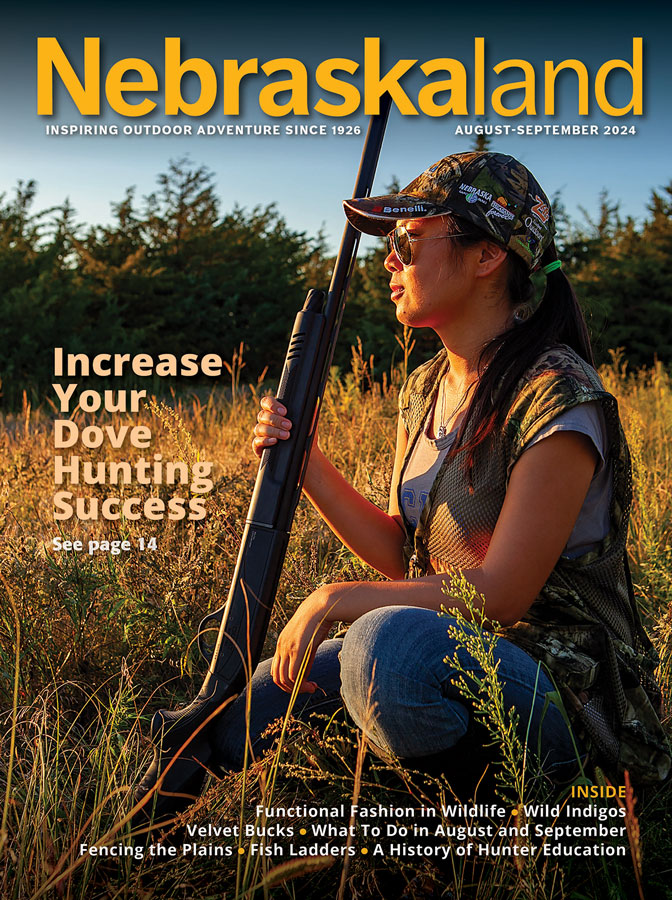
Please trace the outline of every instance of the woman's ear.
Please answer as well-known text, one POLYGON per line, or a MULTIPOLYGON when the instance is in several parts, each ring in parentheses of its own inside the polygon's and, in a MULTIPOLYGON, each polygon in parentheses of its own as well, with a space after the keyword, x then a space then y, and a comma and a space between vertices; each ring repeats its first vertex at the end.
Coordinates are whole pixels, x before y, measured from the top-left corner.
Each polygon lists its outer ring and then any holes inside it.
POLYGON ((478 245, 479 253, 477 258, 476 277, 486 277, 494 273, 502 266, 508 255, 507 251, 499 245, 489 241, 486 241, 478 245))

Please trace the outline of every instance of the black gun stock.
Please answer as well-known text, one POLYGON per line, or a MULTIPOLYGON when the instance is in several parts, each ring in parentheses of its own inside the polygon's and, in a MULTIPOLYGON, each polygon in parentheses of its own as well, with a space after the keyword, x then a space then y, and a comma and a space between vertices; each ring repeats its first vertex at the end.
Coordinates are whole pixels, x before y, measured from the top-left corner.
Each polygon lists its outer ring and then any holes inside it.
MULTIPOLYGON (((291 438, 263 451, 235 569, 226 604, 201 620, 198 637, 200 650, 210 665, 198 696, 184 709, 156 711, 151 724, 151 738, 154 745, 154 761, 137 787, 135 797, 139 803, 162 779, 152 803, 143 806, 143 817, 151 812, 157 821, 185 809, 200 794, 212 751, 208 737, 211 720, 243 690, 260 660, 316 426, 359 241, 359 233, 347 223, 335 263, 329 291, 310 290, 294 325, 277 394, 293 423, 291 438), (218 635, 212 647, 206 638, 218 627, 218 635)), ((370 120, 353 197, 370 196, 391 103, 388 93, 381 98, 379 113, 370 120)))

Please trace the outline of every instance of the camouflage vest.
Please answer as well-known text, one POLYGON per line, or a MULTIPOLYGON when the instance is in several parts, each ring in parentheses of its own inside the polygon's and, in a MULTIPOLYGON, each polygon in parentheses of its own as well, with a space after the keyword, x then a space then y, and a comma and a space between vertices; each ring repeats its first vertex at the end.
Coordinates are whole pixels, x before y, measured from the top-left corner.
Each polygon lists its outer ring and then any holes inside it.
MULTIPOLYGON (((548 348, 522 378, 512 396, 503 425, 476 449, 470 487, 461 454, 445 460, 437 475, 415 531, 405 522, 407 537, 404 553, 409 577, 482 565, 502 505, 512 467, 530 442, 546 424, 562 412, 582 402, 599 401, 605 416, 609 441, 608 462, 612 468, 612 494, 609 532, 598 548, 574 559, 560 558, 535 602, 517 624, 501 629, 501 634, 544 664, 558 686, 575 729, 591 748, 594 759, 609 771, 620 774, 626 768, 639 783, 661 781, 670 770, 670 751, 660 721, 661 695, 654 676, 658 658, 640 622, 627 569, 625 549, 632 490, 629 451, 620 423, 616 399, 605 391, 595 370, 564 344, 548 348)), ((400 393, 400 411, 409 438, 404 467, 434 402, 440 381, 449 366, 444 350, 409 376, 400 393)))

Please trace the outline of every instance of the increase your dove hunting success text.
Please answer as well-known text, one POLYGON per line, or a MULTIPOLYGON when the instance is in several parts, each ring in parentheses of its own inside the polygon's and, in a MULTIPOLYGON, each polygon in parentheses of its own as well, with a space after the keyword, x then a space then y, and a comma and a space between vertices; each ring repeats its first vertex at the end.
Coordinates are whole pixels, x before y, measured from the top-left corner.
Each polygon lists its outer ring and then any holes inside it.
MULTIPOLYGON (((161 452, 151 453, 152 431, 148 425, 124 422, 123 414, 139 413, 141 401, 147 400, 147 389, 98 390, 87 388, 78 381, 64 383, 53 382, 58 417, 53 422, 54 470, 54 485, 60 488, 54 495, 54 520, 119 520, 202 519, 206 516, 205 495, 213 489, 212 462, 200 460, 195 450, 182 459, 165 460, 161 452), (65 486, 118 486, 114 496, 78 496, 72 490, 61 489, 65 486), (149 452, 134 459, 98 459, 96 451, 104 447, 109 451, 137 449, 149 452), (147 486, 144 495, 127 496, 126 485, 147 486), (122 414, 113 419, 110 414, 96 423, 86 417, 93 413, 122 414), (80 447, 83 453, 65 456, 62 451, 80 447), (171 494, 176 485, 182 486, 186 496, 171 494)), ((176 356, 168 353, 153 357, 148 354, 65 354, 62 348, 54 348, 54 378, 79 378, 133 375, 137 377, 220 376, 223 369, 223 360, 216 354, 176 356)), ((161 408, 153 406, 154 411, 161 417, 161 408)), ((171 416, 168 408, 163 415, 171 416)))

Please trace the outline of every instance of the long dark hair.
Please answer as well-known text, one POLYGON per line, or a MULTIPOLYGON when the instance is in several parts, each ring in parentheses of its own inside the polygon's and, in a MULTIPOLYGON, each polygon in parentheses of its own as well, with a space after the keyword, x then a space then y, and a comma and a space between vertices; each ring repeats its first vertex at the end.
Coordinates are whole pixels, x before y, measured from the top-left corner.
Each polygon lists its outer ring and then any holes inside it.
MULTIPOLYGON (((558 268, 547 275, 544 295, 532 313, 524 318, 516 318, 513 326, 487 343, 481 352, 478 365, 479 379, 475 384, 473 397, 459 429, 450 455, 464 454, 465 467, 471 484, 471 475, 476 450, 503 421, 508 408, 507 403, 520 379, 547 347, 560 343, 567 345, 589 364, 595 365, 586 322, 573 289, 562 269, 558 268)), ((512 308, 528 306, 535 292, 525 260, 508 250, 508 272, 507 286, 512 308)), ((469 246, 489 238, 465 220, 447 216, 449 233, 460 233, 465 236, 454 239, 458 245, 469 246)), ((557 260, 557 251, 553 241, 542 256, 541 267, 557 260)))

